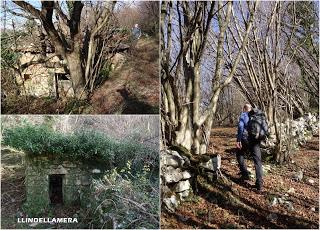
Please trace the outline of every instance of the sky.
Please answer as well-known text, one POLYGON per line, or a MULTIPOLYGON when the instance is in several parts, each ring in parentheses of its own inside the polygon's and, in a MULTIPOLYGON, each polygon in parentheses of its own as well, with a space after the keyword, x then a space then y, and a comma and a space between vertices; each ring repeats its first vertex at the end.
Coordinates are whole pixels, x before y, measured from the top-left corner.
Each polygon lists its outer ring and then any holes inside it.
MULTIPOLYGON (((23 11, 18 9, 20 8, 14 4, 11 0, 6 0, 4 1, 0 1, 1 7, 0 13, 1 23, 1 32, 4 28, 4 26, 8 29, 12 29, 12 21, 13 19, 17 27, 22 26, 26 21, 26 19, 22 17, 15 16, 8 12, 6 13, 4 12, 4 8, 14 9, 13 10, 18 13, 22 13, 23 11), (3 20, 6 18, 6 21, 3 20)), ((116 7, 117 9, 117 6, 121 6, 122 3, 130 4, 134 7, 138 1, 136 0, 122 0, 117 3, 116 7)), ((25 1, 29 3, 38 9, 41 9, 41 1, 37 0, 27 0, 25 1)))

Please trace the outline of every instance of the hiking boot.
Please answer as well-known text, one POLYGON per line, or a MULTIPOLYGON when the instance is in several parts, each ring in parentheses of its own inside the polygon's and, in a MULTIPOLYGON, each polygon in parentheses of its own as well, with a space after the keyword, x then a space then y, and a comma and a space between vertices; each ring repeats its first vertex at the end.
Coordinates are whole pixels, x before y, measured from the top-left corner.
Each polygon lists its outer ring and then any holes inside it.
POLYGON ((239 173, 241 174, 240 179, 241 180, 251 180, 251 176, 250 178, 251 174, 249 171, 247 174, 243 174, 239 173))
POLYGON ((263 184, 260 182, 256 182, 255 185, 256 189, 261 192, 263 187, 263 184))

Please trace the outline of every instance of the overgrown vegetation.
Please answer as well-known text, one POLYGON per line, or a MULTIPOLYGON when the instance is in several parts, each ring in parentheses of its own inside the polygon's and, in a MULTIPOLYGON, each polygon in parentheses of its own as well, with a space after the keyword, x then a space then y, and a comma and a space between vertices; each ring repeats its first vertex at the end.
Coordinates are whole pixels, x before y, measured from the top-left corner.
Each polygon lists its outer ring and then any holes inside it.
POLYGON ((159 228, 159 204, 159 176, 151 176, 153 173, 151 168, 145 165, 142 169, 140 173, 134 174, 131 173, 132 169, 131 161, 128 161, 125 167, 121 170, 113 169, 107 172, 103 178, 95 181, 92 187, 95 195, 96 193, 95 199, 92 203, 94 204, 94 212, 91 213, 92 219, 92 227, 99 227, 102 222, 105 227, 110 228, 137 229, 141 228, 154 229, 159 228))
POLYGON ((1 45, 2 53, 1 51, 2 68, 6 69, 15 67, 18 63, 18 61, 21 56, 21 54, 13 51, 12 48, 13 44, 15 44, 16 40, 18 37, 22 37, 27 35, 26 33, 22 31, 18 31, 15 33, 14 33, 10 31, 8 32, 6 32, 2 33, 1 40, 1 45))
POLYGON ((124 168, 129 160, 132 161, 132 169, 137 170, 143 168, 143 164, 157 166, 157 156, 156 151, 132 140, 133 139, 118 141, 109 137, 103 133, 91 130, 83 130, 72 133, 66 134, 54 131, 53 129, 45 125, 36 126, 26 123, 25 124, 11 128, 5 129, 3 133, 3 144, 25 152, 30 157, 44 155, 65 159, 76 160, 87 162, 99 162, 112 167, 124 168))
MULTIPOLYGON (((35 228, 35 224, 17 223, 15 218, 44 216, 49 217, 70 217, 77 218, 79 222, 71 224, 58 223, 54 225, 43 223, 36 224, 36 228, 56 228, 91 229, 95 228, 106 229, 116 228, 131 229, 143 228, 148 229, 159 229, 159 175, 158 146, 158 122, 156 117, 149 118, 143 117, 107 117, 59 116, 55 117, 49 116, 38 117, 32 116, 14 117, 4 116, 2 123, 2 162, 4 171, 2 181, 7 195, 3 206, 9 211, 2 215, 2 228, 35 228), (102 173, 89 175, 90 184, 78 190, 79 202, 66 205, 49 205, 37 195, 45 192, 43 186, 34 186, 31 193, 27 188, 26 184, 35 182, 27 176, 31 174, 26 168, 27 164, 21 164, 19 177, 22 177, 18 185, 15 174, 18 161, 12 159, 16 152, 20 154, 19 163, 25 157, 36 157, 37 164, 44 157, 65 163, 65 160, 75 165, 81 165, 102 169, 102 173), (19 150, 22 152, 13 151, 11 147, 19 150), (9 147, 6 153, 4 144, 9 147), (19 198, 15 194, 19 191, 19 198), (32 196, 36 197, 33 203, 32 196), (84 164, 78 164, 77 160, 84 164), (13 198, 20 202, 15 202, 13 198)), ((77 177, 82 178, 86 172, 80 173, 77 177)), ((47 173, 40 173, 43 178, 47 173)), ((39 164, 39 171, 43 165, 39 164)))
MULTIPOLYGON (((151 53, 158 58, 158 37, 159 27, 158 22, 159 2, 128 3, 113 1, 98 1, 94 2, 78 1, 62 2, 44 1, 39 5, 26 1, 15 1, 9 2, 5 1, 2 8, 4 13, 3 22, 3 30, 4 36, 1 37, 2 59, 2 80, 4 84, 2 95, 2 112, 16 114, 37 113, 41 114, 72 113, 112 113, 120 111, 124 101, 118 91, 117 85, 126 81, 126 76, 132 74, 125 68, 119 68, 131 58, 141 61, 137 49, 133 52, 132 39, 132 27, 138 23, 142 33, 141 40, 155 40, 156 46, 151 53), (102 102, 97 102, 94 97, 101 87, 105 87, 102 102), (65 75, 65 83, 58 77, 57 84, 53 73, 65 75), (44 97, 49 97, 53 100, 49 105, 43 101, 44 97), (118 66, 123 77, 119 79, 115 70, 118 66), (103 107, 102 103, 107 105, 111 104, 111 109, 103 107), (119 96, 119 101, 112 99, 113 95, 119 96), (63 73, 56 72, 59 65, 63 73), (21 97, 24 101, 24 106, 20 106, 21 97), (80 106, 72 100, 79 101, 80 106), (97 103, 97 107, 91 106, 97 103), (109 82, 108 87, 104 85, 109 82)), ((158 80, 158 61, 154 60, 157 66, 153 68, 145 68, 140 72, 136 71, 142 78, 134 78, 131 82, 149 81, 150 76, 146 76, 146 69, 156 75, 158 80)), ((158 90, 158 86, 150 91, 150 87, 145 87, 149 83, 143 82, 141 86, 144 96, 145 92, 150 92, 151 96, 153 92, 158 90)), ((153 65, 152 60, 147 60, 141 66, 153 65)), ((158 109, 147 109, 151 113, 158 113, 158 109)), ((143 108, 136 113, 145 113, 143 108)), ((158 91, 155 96, 159 96, 158 91)))

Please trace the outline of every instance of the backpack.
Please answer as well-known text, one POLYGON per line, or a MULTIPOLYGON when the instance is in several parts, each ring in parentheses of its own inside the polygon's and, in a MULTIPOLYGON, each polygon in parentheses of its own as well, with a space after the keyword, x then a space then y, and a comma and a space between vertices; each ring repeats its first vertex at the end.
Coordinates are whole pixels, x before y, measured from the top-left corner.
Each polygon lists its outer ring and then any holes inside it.
POLYGON ((249 137, 254 139, 257 140, 264 140, 269 134, 268 127, 268 123, 267 125, 265 114, 261 111, 257 109, 254 109, 249 112, 249 120, 247 128, 248 133, 249 137))

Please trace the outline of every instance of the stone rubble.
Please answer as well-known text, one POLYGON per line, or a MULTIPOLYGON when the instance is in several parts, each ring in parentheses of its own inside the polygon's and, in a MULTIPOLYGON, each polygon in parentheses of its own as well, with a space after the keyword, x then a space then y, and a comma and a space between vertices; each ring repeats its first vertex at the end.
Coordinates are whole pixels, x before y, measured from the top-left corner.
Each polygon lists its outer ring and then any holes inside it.
POLYGON ((278 201, 279 200, 275 197, 273 197, 270 203, 270 206, 274 206, 277 205, 278 201))
POLYGON ((294 208, 292 202, 288 201, 284 201, 285 206, 286 206, 289 211, 294 211, 294 208))
POLYGON ((288 196, 286 196, 287 195, 289 194, 285 194, 285 196, 286 197, 272 197, 269 201, 269 207, 277 206, 278 205, 282 205, 287 208, 288 211, 294 211, 293 203, 292 202, 288 200, 288 196))
POLYGON ((302 181, 303 177, 303 172, 304 171, 300 170, 294 174, 292 178, 294 180, 298 181, 302 181))
POLYGON ((291 187, 287 192, 290 193, 294 193, 295 191, 295 189, 291 187))
POLYGON ((273 213, 271 213, 267 216, 267 220, 272 221, 276 221, 278 218, 277 214, 273 213))

